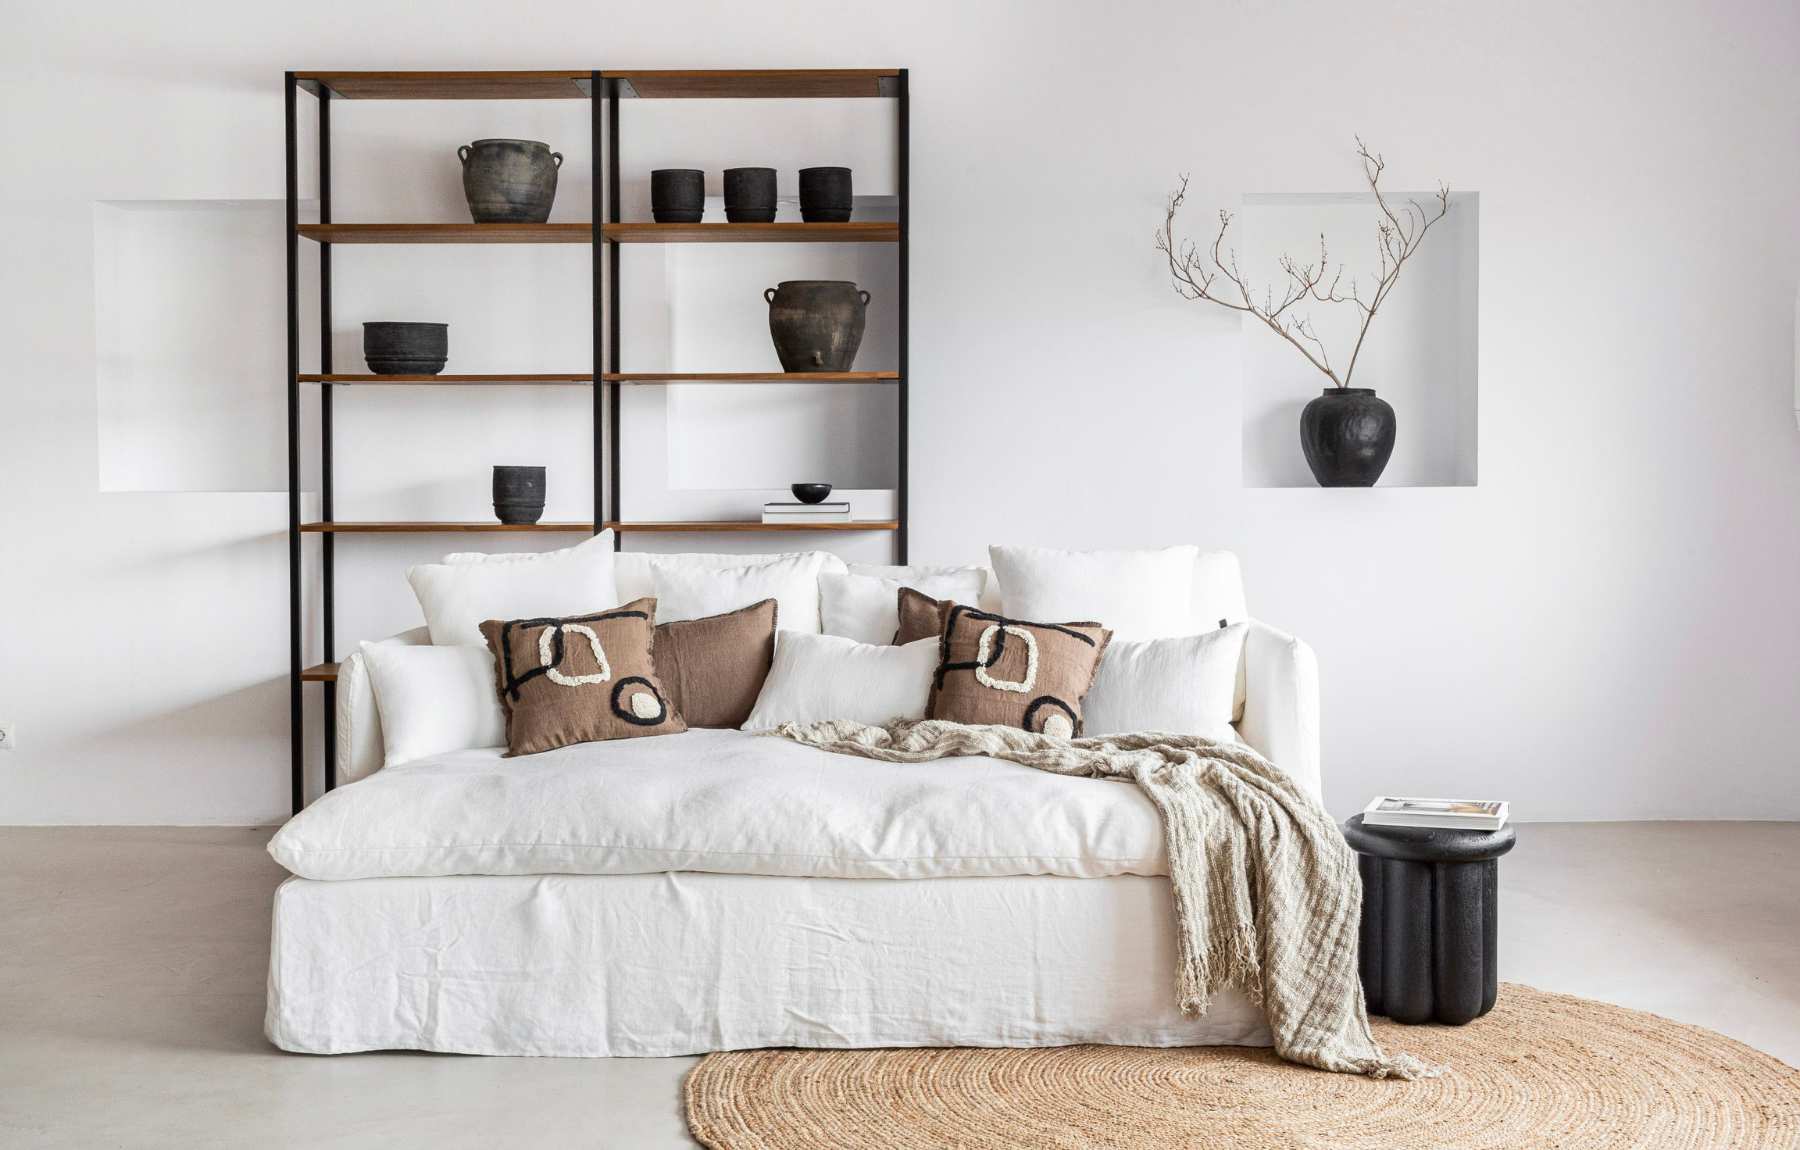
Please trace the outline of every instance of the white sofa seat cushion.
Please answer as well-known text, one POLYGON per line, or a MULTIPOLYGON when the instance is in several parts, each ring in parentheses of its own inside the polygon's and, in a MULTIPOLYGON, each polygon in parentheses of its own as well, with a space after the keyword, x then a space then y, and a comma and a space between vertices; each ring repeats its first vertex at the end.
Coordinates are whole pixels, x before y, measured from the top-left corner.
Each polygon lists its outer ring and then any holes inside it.
POLYGON ((838 755, 772 737, 736 731, 695 729, 677 737, 579 744, 520 760, 501 758, 498 750, 467 750, 399 765, 323 796, 287 823, 269 843, 274 858, 298 876, 321 879, 468 874, 612 874, 679 871, 862 878, 930 878, 981 875, 1056 874, 1078 877, 1166 873, 1166 854, 1157 811, 1139 787, 1120 781, 1065 777, 981 756, 900 765, 838 755))

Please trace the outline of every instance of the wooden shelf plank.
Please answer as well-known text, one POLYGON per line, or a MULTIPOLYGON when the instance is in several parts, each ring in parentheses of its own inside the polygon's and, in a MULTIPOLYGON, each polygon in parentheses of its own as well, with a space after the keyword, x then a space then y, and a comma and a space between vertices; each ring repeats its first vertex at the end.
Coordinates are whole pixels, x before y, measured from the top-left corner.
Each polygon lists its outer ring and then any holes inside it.
POLYGON ((298 84, 316 96, 323 87, 335 98, 354 99, 450 100, 457 99, 587 99, 592 70, 572 71, 344 71, 295 73, 298 84))
POLYGON ((608 223, 603 226, 603 240, 614 243, 671 243, 734 242, 795 243, 802 242, 891 243, 899 240, 899 225, 893 221, 852 221, 837 223, 810 223, 795 221, 760 223, 665 223, 643 222, 608 223))
POLYGON ((336 385, 507 385, 592 384, 592 373, 550 374, 443 374, 430 375, 408 374, 334 374, 302 374, 297 377, 301 383, 328 383, 336 385))
POLYGON ((426 521, 344 521, 316 522, 301 523, 301 532, 349 534, 531 532, 562 533, 593 533, 593 523, 559 522, 542 522, 534 524, 506 524, 494 521, 452 522, 426 521))
POLYGON ((801 532, 892 531, 898 531, 898 520, 850 520, 838 522, 798 524, 771 524, 758 521, 622 522, 607 522, 605 526, 626 533, 690 533, 801 532))
MULTIPOLYGON (((616 243, 764 242, 769 243, 831 242, 849 243, 898 242, 899 230, 895 221, 851 221, 839 223, 780 222, 764 223, 726 223, 661 224, 650 222, 610 223, 603 226, 603 240, 616 243)), ((352 244, 592 243, 591 222, 529 224, 423 223, 298 224, 299 236, 321 242, 352 244)))
POLYGON ((900 378, 897 371, 875 372, 819 372, 797 373, 774 372, 720 373, 603 373, 603 382, 628 384, 691 383, 726 384, 835 383, 875 383, 896 381, 900 378))
MULTIPOLYGON (((370 534, 505 533, 516 532, 567 533, 593 533, 593 524, 565 522, 526 524, 505 524, 496 522, 382 521, 303 522, 301 530, 307 533, 370 534)), ((773 524, 751 521, 609 522, 602 526, 624 532, 645 533, 897 531, 898 520, 851 520, 839 522, 798 524, 773 524)))
POLYGON ((300 236, 317 241, 335 243, 388 244, 428 243, 434 244, 503 243, 541 243, 590 244, 592 240, 592 223, 460 223, 363 223, 303 224, 296 226, 300 236))
POLYGON ((339 662, 325 662, 305 668, 301 674, 302 681, 315 682, 335 682, 339 676, 339 662))
POLYGON ((895 69, 770 69, 766 70, 654 70, 606 71, 603 80, 614 82, 616 94, 622 98, 869 98, 897 96, 899 71, 895 69))

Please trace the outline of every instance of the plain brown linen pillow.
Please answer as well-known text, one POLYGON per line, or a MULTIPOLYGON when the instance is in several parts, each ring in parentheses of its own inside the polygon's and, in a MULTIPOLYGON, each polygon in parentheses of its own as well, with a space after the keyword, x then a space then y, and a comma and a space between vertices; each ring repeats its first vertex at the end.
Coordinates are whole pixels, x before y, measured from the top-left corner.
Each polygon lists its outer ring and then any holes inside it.
POLYGON ((506 721, 509 756, 531 754, 577 743, 683 732, 686 725, 657 676, 653 659, 655 598, 642 598, 610 611, 567 617, 482 622, 481 629, 496 662, 496 684, 506 721))
POLYGON ((665 623, 655 627, 654 663, 673 709, 692 727, 738 729, 750 716, 772 663, 778 615, 777 600, 771 598, 733 612, 698 619, 665 623))
POLYGON ((893 641, 893 645, 904 645, 922 638, 941 635, 945 614, 955 605, 953 601, 936 599, 911 588, 903 587, 898 590, 897 600, 898 628, 893 641))
POLYGON ((1083 702, 1112 633, 1097 623, 1046 624, 1015 620, 959 604, 945 604, 939 654, 928 711, 929 718, 967 724, 997 724, 1067 738, 1081 734, 1083 702))

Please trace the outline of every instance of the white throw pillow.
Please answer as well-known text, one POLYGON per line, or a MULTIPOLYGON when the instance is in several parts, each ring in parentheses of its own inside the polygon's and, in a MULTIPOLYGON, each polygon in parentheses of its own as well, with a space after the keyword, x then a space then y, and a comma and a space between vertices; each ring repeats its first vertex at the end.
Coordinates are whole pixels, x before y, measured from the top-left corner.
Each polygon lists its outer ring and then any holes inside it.
POLYGON ((1111 629, 1115 640, 1141 640, 1193 634, 1217 622, 1194 620, 1193 589, 1198 548, 1190 544, 1161 549, 1078 551, 1018 546, 990 546, 989 551, 1007 617, 1036 622, 1093 621, 1111 629))
POLYGON ((1001 613, 1003 606, 998 593, 998 582, 986 567, 955 565, 890 565, 853 563, 847 565, 848 572, 853 574, 901 580, 903 585, 916 586, 915 580, 940 576, 952 576, 971 571, 981 578, 982 588, 980 596, 969 604, 992 613, 1001 613))
POLYGON ((406 573, 422 608, 433 645, 486 646, 478 625, 490 619, 506 620, 580 614, 606 610, 619 605, 614 570, 613 531, 607 530, 574 547, 553 552, 483 555, 460 554, 443 563, 415 566, 406 573))
POLYGON ((654 574, 655 569, 691 569, 710 570, 770 564, 810 555, 818 558, 821 571, 842 573, 847 569, 844 561, 833 553, 821 551, 759 554, 709 553, 662 553, 625 551, 615 555, 615 575, 621 603, 655 595, 654 574))
POLYGON ((774 561, 750 566, 708 568, 689 565, 654 565, 652 571, 657 624, 726 614, 770 598, 777 599, 777 627, 784 631, 819 633, 819 578, 822 553, 802 553, 774 561))
POLYGON ((1139 641, 1114 641, 1105 649, 1092 685, 1083 702, 1083 734, 1092 736, 1150 731, 1199 735, 1230 742, 1236 737, 1232 725, 1238 674, 1249 625, 1239 624, 1191 636, 1139 641))
POLYGON ((891 644, 898 629, 897 599, 900 588, 911 588, 939 600, 950 600, 976 607, 985 583, 985 572, 978 568, 947 569, 942 573, 898 578, 859 574, 822 574, 818 577, 823 633, 851 638, 866 644, 891 644))
MULTIPOLYGON (((366 660, 359 649, 341 660, 336 687, 337 772, 340 782, 351 782, 382 769, 385 757, 379 713, 366 660)), ((418 627, 369 645, 384 646, 422 646, 430 644, 428 628, 418 627)))
POLYGON ((487 648, 463 645, 423 646, 363 642, 360 649, 374 690, 385 747, 384 768, 441 753, 472 748, 505 746, 505 717, 497 697, 494 658, 487 648))
POLYGON ((879 725, 901 718, 919 719, 925 717, 932 679, 938 660, 938 639, 929 637, 901 646, 865 644, 836 635, 781 634, 771 668, 750 717, 743 724, 742 730, 766 730, 786 721, 807 722, 840 719, 879 725))

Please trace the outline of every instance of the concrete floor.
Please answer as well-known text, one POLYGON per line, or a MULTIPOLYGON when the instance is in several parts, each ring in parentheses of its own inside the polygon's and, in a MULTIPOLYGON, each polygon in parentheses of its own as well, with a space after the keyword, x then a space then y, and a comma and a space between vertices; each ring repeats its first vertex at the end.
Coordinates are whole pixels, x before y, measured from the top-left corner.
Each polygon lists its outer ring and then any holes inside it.
MULTIPOLYGON (((0 828, 0 1147, 534 1147, 686 1147, 678 1085, 694 1060, 553 1060, 414 1055, 292 1056, 270 1048, 261 1031, 271 892, 284 875, 263 850, 267 829, 0 828)), ((1516 851, 1502 862, 1502 978, 1640 1007, 1717 1029, 1800 1066, 1800 823, 1523 825, 1516 851)))

